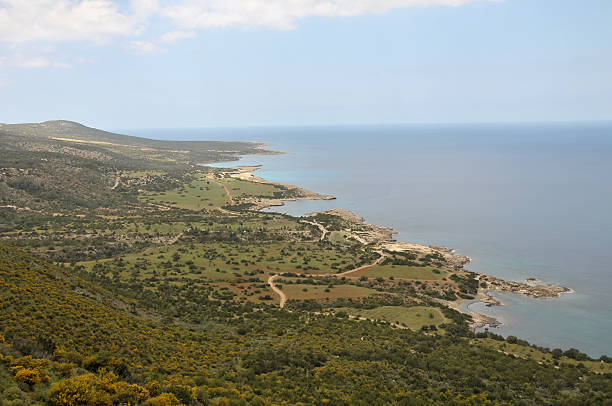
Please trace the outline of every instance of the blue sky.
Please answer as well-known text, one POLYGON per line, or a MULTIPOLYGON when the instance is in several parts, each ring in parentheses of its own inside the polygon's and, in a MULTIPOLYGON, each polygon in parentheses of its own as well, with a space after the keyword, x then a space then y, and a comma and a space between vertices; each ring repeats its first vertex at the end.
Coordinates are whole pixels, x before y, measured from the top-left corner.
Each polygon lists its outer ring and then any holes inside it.
POLYGON ((516 0, 494 1, 445 0, 130 0, 0 0, 0 122, 27 122, 54 119, 68 119, 103 128, 188 127, 209 126, 365 124, 603 120, 612 120, 612 0, 516 0))

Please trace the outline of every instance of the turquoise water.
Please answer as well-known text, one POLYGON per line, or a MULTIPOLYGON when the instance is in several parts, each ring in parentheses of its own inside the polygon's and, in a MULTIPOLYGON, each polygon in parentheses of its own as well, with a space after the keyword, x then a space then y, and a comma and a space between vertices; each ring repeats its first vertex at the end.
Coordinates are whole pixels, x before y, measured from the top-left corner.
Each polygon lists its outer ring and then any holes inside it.
POLYGON ((488 308, 477 303, 470 308, 501 320, 505 325, 492 331, 505 335, 512 334, 544 346, 566 348, 574 347, 593 355, 612 354, 612 263, 612 123, 589 123, 585 124, 435 125, 340 127, 143 130, 123 130, 129 134, 163 139, 202 140, 212 139, 261 141, 270 144, 270 148, 291 154, 244 157, 239 164, 261 164, 260 176, 275 181, 294 184, 325 194, 334 194, 338 199, 334 201, 292 202, 280 210, 296 215, 336 207, 353 210, 369 222, 389 226, 398 231, 397 240, 449 246, 472 258, 471 269, 504 278, 522 280, 531 277, 572 288, 577 292, 557 299, 534 299, 512 294, 495 294, 505 306, 488 308))

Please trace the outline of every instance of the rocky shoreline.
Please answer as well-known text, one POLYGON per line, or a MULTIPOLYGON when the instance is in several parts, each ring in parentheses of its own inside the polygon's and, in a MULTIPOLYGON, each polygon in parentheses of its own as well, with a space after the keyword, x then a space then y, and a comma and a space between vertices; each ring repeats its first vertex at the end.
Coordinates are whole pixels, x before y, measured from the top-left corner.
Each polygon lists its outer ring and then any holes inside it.
MULTIPOLYGON (((476 278, 479 280, 480 286, 475 301, 483 303, 488 307, 495 306, 503 306, 503 303, 498 300, 490 294, 490 291, 508 292, 543 299, 560 297, 563 293, 574 293, 574 290, 562 286, 549 284, 547 285, 537 285, 542 282, 535 278, 528 278, 526 283, 504 280, 485 274, 478 274, 476 278)), ((466 312, 472 316, 473 320, 471 326, 473 330, 484 327, 499 327, 503 323, 493 317, 472 311, 466 308, 466 312)), ((462 311, 457 305, 456 310, 462 311)))
POLYGON ((259 169, 260 165, 253 165, 251 166, 244 166, 238 167, 228 173, 230 177, 242 180, 279 186, 289 189, 295 190, 298 195, 294 197, 274 198, 251 198, 243 199, 240 203, 250 204, 252 210, 261 210, 266 208, 283 206, 287 201, 312 200, 335 200, 337 197, 330 195, 322 195, 296 186, 268 181, 260 177, 255 176, 253 172, 259 169))
MULTIPOLYGON (((378 225, 367 224, 365 219, 346 209, 334 209, 310 214, 305 217, 311 217, 320 214, 330 214, 340 217, 352 226, 344 230, 352 235, 355 239, 364 244, 377 244, 379 249, 394 252, 402 252, 411 251, 423 254, 438 254, 443 257, 445 262, 451 265, 458 270, 467 270, 463 267, 472 261, 469 257, 458 254, 452 249, 447 247, 394 241, 393 236, 396 232, 391 228, 378 225)), ((488 306, 499 306, 504 305, 486 292, 491 291, 496 291, 527 295, 536 298, 557 298, 566 293, 575 293, 572 289, 558 285, 548 284, 541 284, 541 280, 534 278, 529 278, 524 282, 509 281, 485 274, 475 274, 480 286, 475 300, 484 303, 488 306)), ((261 210, 265 208, 283 206, 286 201, 309 200, 332 200, 337 198, 330 195, 323 195, 295 186, 272 182, 266 180, 253 174, 260 166, 236 167, 229 175, 235 178, 254 182, 272 184, 297 190, 300 195, 294 198, 271 199, 263 198, 256 198, 243 202, 252 204, 252 210, 261 210)), ((501 326, 501 322, 495 318, 465 309, 473 318, 472 328, 501 326)), ((457 310, 462 311, 459 306, 464 300, 446 303, 457 310)))
POLYGON ((480 287, 484 290, 491 290, 521 294, 522 294, 536 298, 555 298, 560 296, 565 293, 574 293, 574 290, 562 286, 550 284, 545 285, 536 283, 541 282, 534 278, 528 278, 533 283, 527 283, 503 280, 495 277, 483 274, 480 274, 477 278, 480 283, 480 287))
MULTIPOLYGON (((392 252, 417 252, 421 254, 438 254, 442 256, 444 261, 458 270, 466 270, 465 265, 472 261, 469 257, 459 254, 447 247, 433 245, 429 246, 420 244, 394 241, 392 237, 396 232, 388 227, 367 224, 363 218, 347 210, 336 209, 323 212, 324 213, 337 215, 348 221, 358 225, 359 233, 362 237, 368 236, 362 241, 370 243, 377 242, 380 249, 392 252)), ((534 278, 529 278, 524 282, 509 281, 484 274, 476 274, 475 278, 479 283, 479 289, 474 301, 484 302, 486 306, 502 306, 503 304, 488 293, 488 291, 496 291, 527 295, 536 298, 556 298, 565 293, 575 293, 572 289, 558 285, 548 284, 541 284, 541 280, 534 278)), ((466 309, 465 312, 471 315, 473 320, 471 327, 475 330, 482 327, 489 327, 493 328, 501 326, 502 322, 493 317, 489 316, 466 309)), ((455 302, 445 302, 451 307, 459 311, 463 311, 459 305, 466 300, 460 300, 455 302)))

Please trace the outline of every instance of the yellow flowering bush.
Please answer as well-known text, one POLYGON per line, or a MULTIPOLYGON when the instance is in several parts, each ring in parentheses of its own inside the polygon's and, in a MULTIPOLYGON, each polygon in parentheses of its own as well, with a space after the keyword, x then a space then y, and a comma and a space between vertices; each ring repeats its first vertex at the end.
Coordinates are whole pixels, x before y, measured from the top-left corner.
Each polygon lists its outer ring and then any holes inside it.
POLYGON ((179 401, 174 394, 168 393, 163 393, 155 397, 148 399, 145 403, 146 406, 179 406, 179 401))
POLYGON ((18 358, 12 361, 10 369, 14 373, 15 377, 14 376, 15 381, 31 385, 35 385, 43 381, 46 381, 50 378, 44 373, 49 361, 45 359, 37 359, 30 356, 26 356, 24 357, 18 358))
POLYGON ((49 400, 52 405, 61 406, 77 406, 81 405, 94 406, 107 406, 112 404, 112 402, 110 394, 100 389, 96 386, 96 376, 93 374, 88 374, 60 381, 52 384, 49 393, 49 400))
POLYGON ((158 396, 161 392, 161 385, 156 381, 152 381, 145 384, 145 387, 149 392, 151 396, 158 396))
POLYGON ((25 383, 30 385, 34 385, 39 383, 44 380, 49 378, 46 376, 42 376, 39 370, 32 369, 28 368, 21 368, 16 372, 15 377, 15 381, 25 383))
POLYGON ((50 404, 58 406, 76 406, 80 405, 93 406, 103 406, 115 404, 138 404, 149 398, 149 391, 146 389, 137 385, 121 381, 116 381, 116 376, 110 372, 101 371, 101 375, 88 374, 75 377, 70 379, 66 379, 53 384, 50 389, 49 394, 50 404))

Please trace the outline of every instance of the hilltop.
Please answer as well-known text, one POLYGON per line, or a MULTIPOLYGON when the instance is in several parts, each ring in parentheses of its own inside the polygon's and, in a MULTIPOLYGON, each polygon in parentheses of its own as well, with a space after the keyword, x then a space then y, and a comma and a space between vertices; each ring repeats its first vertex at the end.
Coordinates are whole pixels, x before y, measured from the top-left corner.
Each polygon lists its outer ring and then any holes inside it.
POLYGON ((58 211, 66 209, 125 206, 134 203, 134 197, 121 192, 115 184, 121 171, 154 170, 163 171, 164 175, 150 181, 154 183, 166 184, 190 171, 195 164, 235 160, 242 154, 272 153, 261 148, 261 144, 242 142, 189 142, 161 141, 116 134, 91 128, 69 121, 49 121, 44 123, 26 124, 0 124, 0 205, 12 205, 25 210, 44 209, 58 211))
POLYGON ((100 145, 108 147, 117 146, 124 146, 153 148, 169 152, 180 152, 172 150, 180 149, 184 153, 209 155, 203 163, 209 162, 210 159, 221 159, 216 154, 227 154, 228 160, 233 160, 240 154, 249 154, 262 152, 260 143, 246 142, 220 141, 177 141, 155 140, 145 138, 113 133, 85 126, 79 123, 65 120, 54 120, 40 123, 8 124, 0 124, 0 134, 9 135, 16 135, 28 139, 36 139, 50 141, 70 142, 74 144, 85 144, 100 145))

